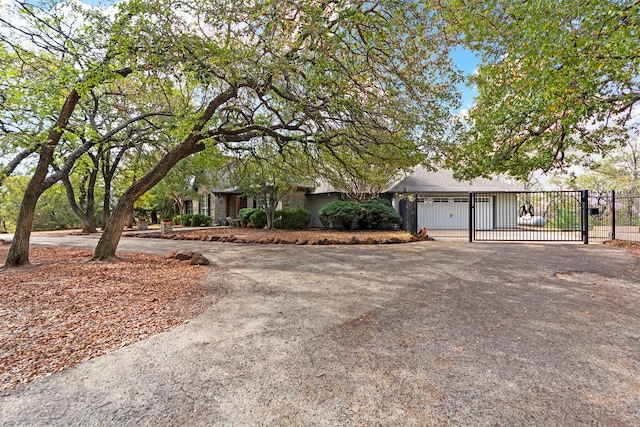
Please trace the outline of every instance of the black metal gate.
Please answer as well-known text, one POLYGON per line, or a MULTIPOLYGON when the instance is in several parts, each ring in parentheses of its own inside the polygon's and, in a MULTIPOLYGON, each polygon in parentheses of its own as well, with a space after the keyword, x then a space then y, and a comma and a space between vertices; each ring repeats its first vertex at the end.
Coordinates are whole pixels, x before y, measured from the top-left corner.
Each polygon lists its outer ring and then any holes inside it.
POLYGON ((589 240, 588 226, 589 218, 589 198, 588 191, 543 191, 541 192, 484 192, 470 193, 469 214, 469 241, 539 241, 582 242, 587 244, 589 240))

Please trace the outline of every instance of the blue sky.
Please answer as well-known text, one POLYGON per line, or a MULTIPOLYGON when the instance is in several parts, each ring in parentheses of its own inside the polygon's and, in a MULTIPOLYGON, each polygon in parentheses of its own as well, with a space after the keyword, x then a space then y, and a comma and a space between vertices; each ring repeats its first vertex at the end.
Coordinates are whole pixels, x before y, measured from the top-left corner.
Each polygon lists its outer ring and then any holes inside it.
MULTIPOLYGON (((452 52, 452 57, 459 68, 467 75, 474 73, 479 65, 480 59, 474 55, 471 51, 462 48, 458 48, 452 52)), ((462 102, 461 109, 470 109, 474 102, 474 99, 477 95, 477 89, 468 87, 461 83, 458 87, 462 94, 462 102)))

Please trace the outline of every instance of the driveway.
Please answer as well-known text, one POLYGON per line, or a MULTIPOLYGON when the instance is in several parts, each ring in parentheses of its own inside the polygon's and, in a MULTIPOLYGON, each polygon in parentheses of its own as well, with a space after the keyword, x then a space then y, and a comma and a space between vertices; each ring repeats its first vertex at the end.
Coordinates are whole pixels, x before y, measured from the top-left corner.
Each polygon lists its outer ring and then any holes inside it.
MULTIPOLYGON (((234 244, 123 238, 119 248, 161 253, 172 248, 201 250, 214 264, 206 280, 223 298, 202 315, 180 327, 20 388, 0 398, 0 419, 3 425, 397 425, 640 425, 640 264, 628 251, 601 245, 557 244, 509 244, 424 242, 400 245, 360 246, 301 246, 279 245, 253 246, 234 244)), ((33 243, 91 247, 97 242, 97 237, 33 237, 33 243)))

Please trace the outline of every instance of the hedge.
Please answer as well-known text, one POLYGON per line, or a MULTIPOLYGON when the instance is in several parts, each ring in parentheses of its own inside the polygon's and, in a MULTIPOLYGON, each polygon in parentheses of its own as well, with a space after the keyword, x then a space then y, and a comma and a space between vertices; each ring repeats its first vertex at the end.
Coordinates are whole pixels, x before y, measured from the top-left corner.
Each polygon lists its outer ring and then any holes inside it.
POLYGON ((357 218, 360 228, 367 229, 378 229, 382 228, 384 224, 391 224, 402 225, 402 216, 394 210, 389 200, 385 199, 373 199, 360 204, 361 208, 357 218))
POLYGON ((303 229, 307 228, 311 219, 311 213, 303 209, 297 208, 292 208, 275 211, 274 227, 278 229, 303 229))
POLYGON ((319 214, 319 218, 322 224, 328 229, 332 224, 333 226, 340 225, 346 229, 350 229, 353 228, 354 221, 360 210, 360 206, 358 203, 350 201, 335 201, 327 204, 320 209, 319 214))

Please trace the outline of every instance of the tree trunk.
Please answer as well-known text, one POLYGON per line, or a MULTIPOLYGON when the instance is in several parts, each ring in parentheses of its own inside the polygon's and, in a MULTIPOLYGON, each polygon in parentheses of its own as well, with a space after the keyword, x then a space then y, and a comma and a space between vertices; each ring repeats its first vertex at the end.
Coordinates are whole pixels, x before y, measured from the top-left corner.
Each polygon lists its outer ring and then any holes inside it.
MULTIPOLYGON (((72 185, 67 175, 62 179, 70 206, 73 211, 79 218, 83 226, 82 233, 93 233, 97 232, 96 223, 94 215, 93 202, 93 192, 91 188, 92 185, 90 181, 87 197, 87 209, 85 213, 75 200, 75 194, 72 185)), ((95 181, 93 183, 95 186, 95 181)))
POLYGON ((167 174, 180 160, 205 149, 205 145, 200 142, 204 137, 202 131, 209 120, 220 106, 237 95, 237 87, 230 87, 213 99, 202 114, 199 120, 182 143, 168 153, 147 173, 141 178, 130 186, 123 194, 115 208, 94 251, 93 260, 107 260, 115 258, 115 254, 126 220, 132 216, 134 203, 137 199, 163 179, 167 174))
POLYGON ((205 148, 203 144, 198 144, 200 136, 195 136, 189 138, 179 146, 163 157, 159 163, 146 174, 130 186, 120 198, 116 206, 112 212, 108 221, 103 229, 103 233, 95 249, 92 260, 111 260, 117 258, 115 254, 122 233, 128 220, 132 218, 134 203, 146 192, 155 186, 171 169, 174 165, 184 158, 190 155, 203 150, 205 148))
POLYGON ((43 190, 43 184, 53 157, 54 150, 60 139, 71 115, 80 99, 78 92, 74 89, 67 97, 55 125, 50 129, 46 143, 41 145, 38 164, 25 192, 20 209, 15 233, 5 264, 5 268, 21 266, 29 263, 29 244, 31 231, 33 224, 37 202, 43 190))
POLYGON ((109 220, 110 216, 110 210, 111 188, 111 179, 103 176, 104 180, 104 190, 102 222, 102 229, 104 229, 109 220))

